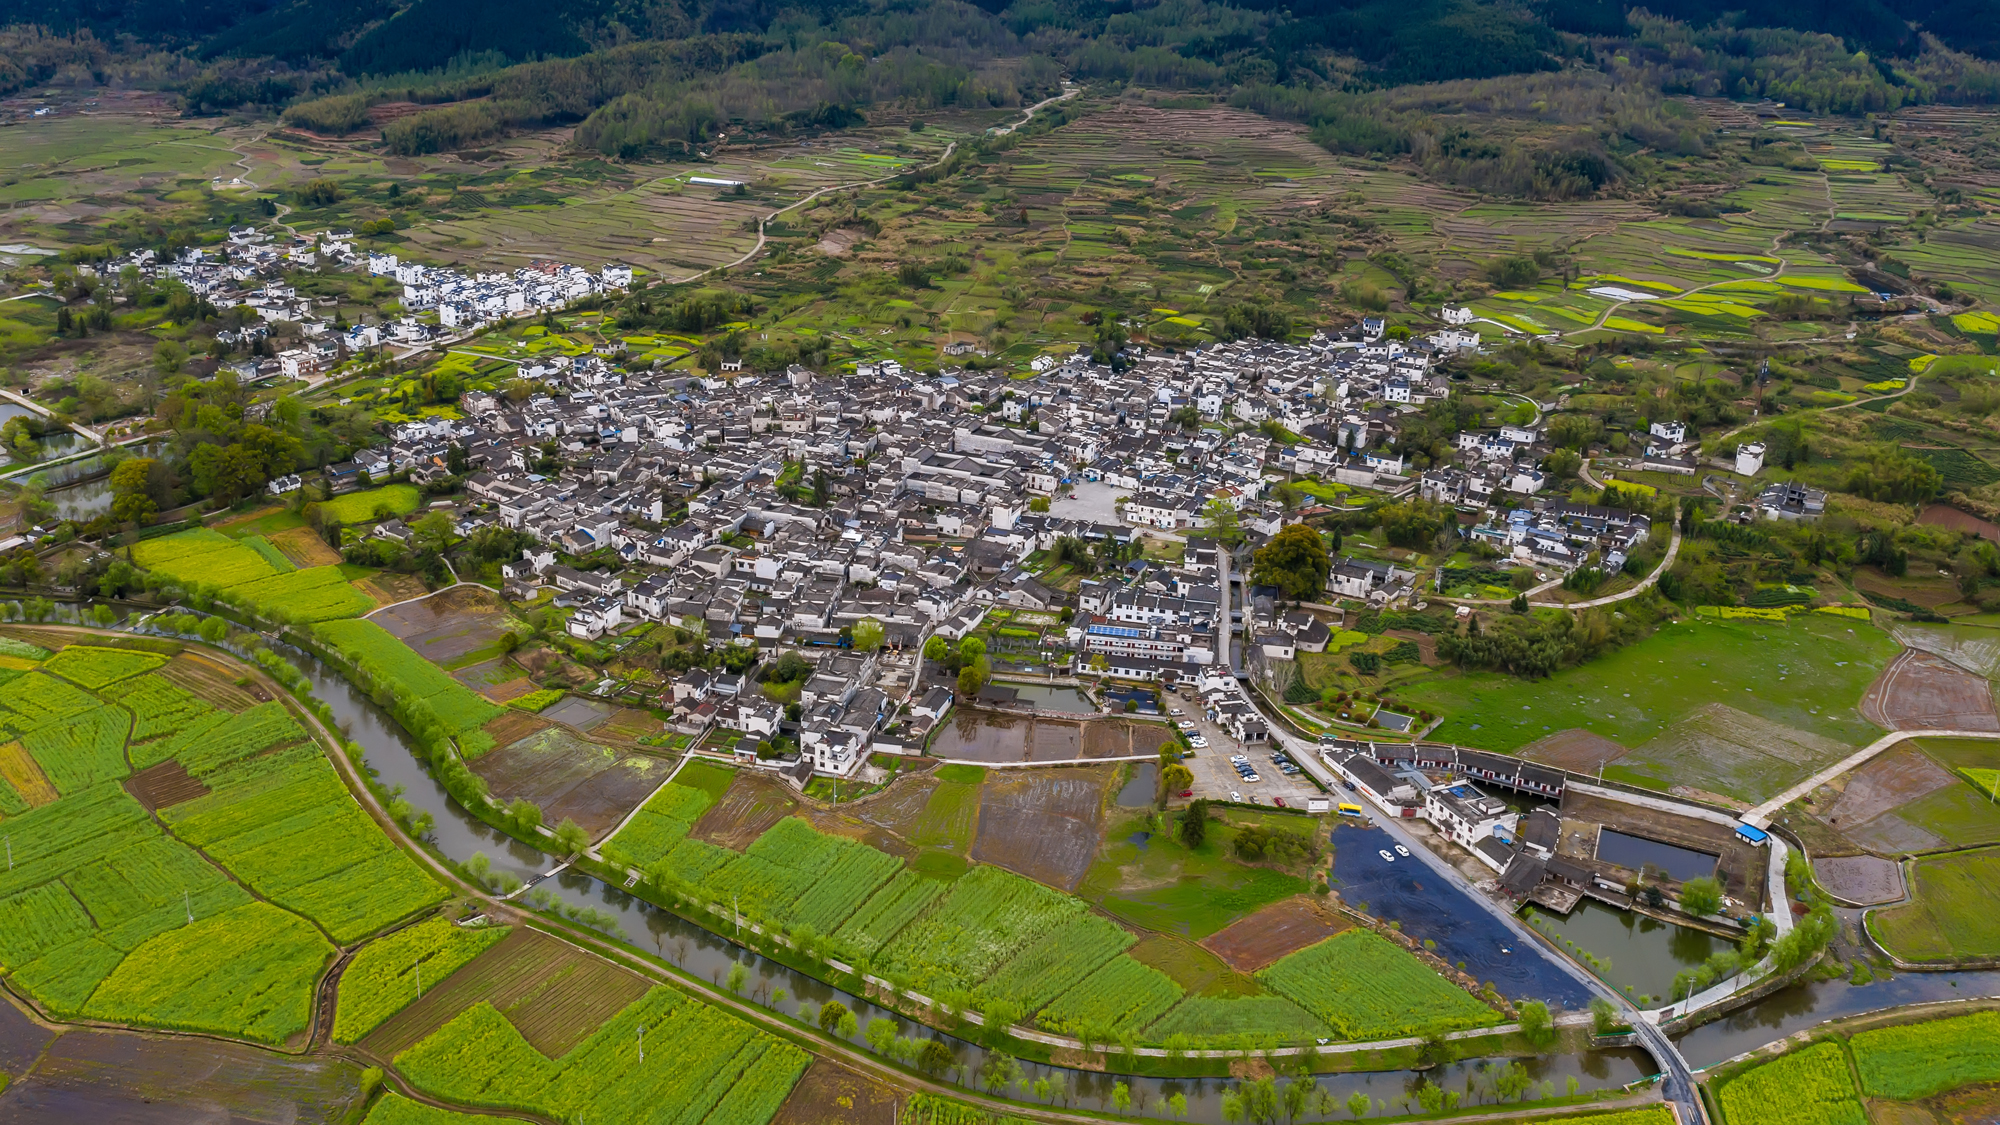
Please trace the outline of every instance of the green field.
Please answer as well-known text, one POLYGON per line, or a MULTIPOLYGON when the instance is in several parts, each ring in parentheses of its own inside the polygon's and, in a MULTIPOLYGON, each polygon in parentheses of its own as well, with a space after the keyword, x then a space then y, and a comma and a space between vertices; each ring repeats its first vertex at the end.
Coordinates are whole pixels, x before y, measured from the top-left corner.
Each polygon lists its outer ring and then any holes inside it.
POLYGON ((221 599, 257 612, 282 616, 289 621, 314 622, 359 615, 375 608, 375 600, 349 584, 339 567, 329 566, 295 570, 275 549, 257 550, 254 539, 238 540, 208 528, 198 528, 141 542, 132 548, 136 564, 189 586, 220 591, 221 599))
POLYGON ((378 519, 404 516, 416 511, 421 503, 421 494, 415 486, 406 484, 392 484, 377 488, 348 493, 319 503, 321 513, 346 526, 370 523, 378 519))
POLYGON ((72 646, 48 660, 50 669, 100 686, 101 699, 42 672, 17 673, 0 688, 0 725, 20 740, 3 785, 13 864, 0 878, 0 965, 18 988, 56 1017, 81 1015, 122 1023, 236 1036, 281 1044, 306 1027, 314 981, 338 942, 350 942, 442 900, 446 892, 378 830, 283 704, 272 701, 235 714, 196 699, 163 678, 141 674, 163 662, 157 655, 72 646), (149 815, 123 784, 138 768, 172 763, 195 785, 149 815), (36 772, 47 780, 24 794, 13 787, 36 772))
POLYGON ((686 835, 691 826, 714 802, 715 798, 705 790, 670 782, 652 796, 615 835, 600 845, 600 852, 610 861, 644 869, 666 856, 686 835))
POLYGON ((1727 1079, 1716 1092, 1726 1125, 1867 1125, 1868 1119, 1857 1093, 1844 1050, 1838 1042, 1825 1042, 1788 1054, 1727 1079))
POLYGON ((1500 1014, 1442 978, 1409 953, 1369 930, 1351 929, 1285 957, 1258 973, 1258 979, 1338 1030, 1348 1040, 1366 1040, 1456 1031, 1499 1023, 1500 1014))
POLYGON ((439 1108, 389 1092, 374 1104, 362 1125, 488 1125, 493 1119, 492 1115, 458 1112, 439 1108))
POLYGON ((417 720, 419 714, 459 741, 461 754, 470 759, 493 748, 492 738, 478 728, 504 711, 422 657, 378 624, 364 620, 322 621, 312 629, 319 640, 356 667, 365 687, 379 685, 391 690, 405 714, 398 715, 407 727, 417 720))
POLYGON ((2000 1081, 2000 1012, 1986 1011, 1964 1016, 1860 1032, 1851 1037, 1850 1046, 1864 1093, 1871 1097, 1915 1100, 1976 1083, 2000 1081))
POLYGON ((674 990, 655 987, 561 1057, 551 1060, 538 1053, 506 1017, 481 1001, 396 1058, 397 1067, 418 1089, 462 1105, 531 1112, 562 1121, 765 1122, 778 1110, 811 1057, 804 1051, 674 990), (640 1061, 639 1028, 645 1027, 644 1062, 640 1061))
MULTIPOLYGON (((1110 825, 1096 861, 1076 892, 1117 917, 1154 931, 1200 940, 1264 906, 1307 891, 1305 879, 1271 868, 1247 866, 1230 858, 1235 826, 1217 823, 1210 828, 1206 843, 1192 852, 1167 833, 1154 835, 1143 849, 1130 840, 1137 824, 1110 825)), ((1268 826, 1300 830, 1295 818, 1272 817, 1268 826)), ((1250 820, 1255 814, 1233 809, 1230 818, 1250 820)))
POLYGON ((450 973, 505 937, 511 928, 504 926, 458 927, 442 917, 433 917, 366 944, 349 963, 341 975, 333 1039, 344 1044, 357 1042, 389 1018, 419 998, 420 989, 439 986, 450 973))
POLYGON ((1985 848, 1917 859, 1914 868, 1911 903, 1870 913, 1870 930, 1886 949, 1910 961, 1948 961, 1961 958, 2000 956, 2000 910, 1996 910, 1995 886, 2000 886, 2000 849, 1985 848))

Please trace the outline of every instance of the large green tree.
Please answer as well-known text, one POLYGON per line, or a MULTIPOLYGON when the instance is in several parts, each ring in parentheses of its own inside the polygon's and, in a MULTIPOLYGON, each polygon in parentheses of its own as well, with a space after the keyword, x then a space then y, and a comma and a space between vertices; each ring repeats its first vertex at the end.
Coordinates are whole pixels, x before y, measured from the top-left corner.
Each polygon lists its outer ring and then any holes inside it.
POLYGON ((1316 529, 1301 523, 1286 526, 1253 557, 1252 581, 1258 584, 1276 586, 1287 597, 1297 600, 1306 600, 1319 594, 1325 587, 1330 561, 1324 541, 1316 529))

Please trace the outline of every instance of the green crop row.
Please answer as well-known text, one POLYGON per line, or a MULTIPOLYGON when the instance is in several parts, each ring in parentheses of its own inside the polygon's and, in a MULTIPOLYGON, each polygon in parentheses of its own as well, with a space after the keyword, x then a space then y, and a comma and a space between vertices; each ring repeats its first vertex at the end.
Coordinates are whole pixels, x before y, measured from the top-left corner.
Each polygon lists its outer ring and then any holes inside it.
POLYGON ((1059 925, 1038 936, 976 988, 974 999, 983 1009, 989 1002, 1001 1001, 1022 1012, 1034 1012, 1079 985, 1096 970, 1134 944, 1137 939, 1130 932, 1088 912, 1059 925))
POLYGON ((270 577, 279 571, 255 550, 212 529, 196 528, 190 530, 143 541, 132 547, 133 561, 145 569, 163 574, 179 582, 213 588, 226 588, 270 577))
POLYGON ((503 938, 511 929, 504 926, 460 927, 441 917, 433 917, 364 945, 341 974, 333 1039, 344 1044, 357 1042, 416 999, 421 989, 437 987, 455 970, 503 938))
POLYGON ((1275 995, 1214 997, 1196 995, 1187 997, 1147 1029, 1147 1038, 1159 1043, 1175 1035, 1185 1035, 1197 1046, 1240 1045, 1269 1038, 1296 1043, 1331 1035, 1331 1028, 1285 997, 1275 995))
POLYGON ((162 676, 147 676, 119 682, 99 693, 105 697, 114 700, 134 714, 135 724, 131 736, 132 742, 141 742, 178 733, 190 725, 215 713, 215 707, 162 676))
POLYGON ((226 592, 227 599, 255 611, 275 606, 293 621, 316 622, 357 616, 377 608, 375 600, 349 583, 337 566, 323 566, 277 574, 229 588, 226 592))
POLYGON ((1728 1125, 1867 1125, 1868 1118, 1860 1101, 1841 1045, 1835 1042, 1823 1042, 1753 1068, 1722 1083, 1716 1095, 1728 1125))
POLYGON ((1037 1021, 1044 1029, 1065 1034, 1094 1031, 1099 1037, 1136 1034, 1168 1012, 1183 997, 1183 989, 1168 975, 1122 954, 1111 959, 1040 1012, 1037 1021))
POLYGON ((900 872, 841 925, 834 935, 836 945, 870 958, 949 890, 949 884, 942 880, 926 877, 906 868, 900 872))
POLYGON ((1975 1083, 2000 1081, 2000 1012, 1986 1011, 1963 1016, 1859 1032, 1851 1038, 1850 1045, 1866 1095, 1912 1101, 1975 1083))
POLYGON ((881 965, 906 975, 918 990, 934 995, 942 991, 972 991, 1031 941, 1087 911, 1082 901, 997 867, 981 865, 955 881, 947 895, 926 914, 907 927, 882 950, 881 965))
POLYGON ((116 781, 130 775, 125 753, 126 736, 131 726, 130 715, 118 707, 102 706, 75 719, 56 722, 27 733, 21 741, 59 794, 70 795, 102 782, 116 781))
POLYGON ((142 768, 175 758, 193 775, 201 777, 278 744, 303 740, 307 736, 283 704, 272 700, 240 713, 217 711, 187 727, 176 737, 133 748, 133 764, 142 768))
POLYGON ((0 727, 4 727, 9 736, 16 736, 49 723, 76 716, 100 707, 102 702, 80 689, 46 674, 36 671, 17 676, 0 685, 0 706, 6 713, 0 716, 0 727))
POLYGON ((774 922, 788 928, 804 924, 821 933, 831 933, 901 867, 899 859, 858 842, 819 833, 798 818, 786 817, 760 836, 742 855, 705 880, 704 886, 717 902, 729 901, 750 917, 774 922))
POLYGON ((896 1125, 1032 1125, 1027 1120, 1009 1115, 997 1114, 934 1095, 917 1093, 905 1103, 896 1125))
POLYGON ((121 680, 157 669, 166 663, 166 657, 150 653, 72 645, 65 648, 44 663, 44 668, 72 682, 94 691, 121 680))
POLYGON ((281 575, 293 572, 297 569, 296 565, 262 534, 245 537, 241 542, 243 546, 248 547, 259 555, 281 575))
POLYGON ((491 1115, 463 1113, 433 1106, 404 1097, 391 1091, 385 1094, 370 1110, 362 1125, 492 1125, 494 1119, 491 1115))
POLYGON ((600 851, 609 861, 645 869, 669 853, 686 835, 695 821, 712 805, 713 799, 703 790, 669 783, 656 792, 618 832, 601 846, 600 851))
POLYGON ((805 1052, 674 990, 655 988, 598 1028, 590 1037, 559 1059, 544 1058, 490 1003, 478 1003, 396 1058, 398 1069, 417 1087, 447 1100, 468 1105, 521 1111, 566 1121, 612 1121, 668 1125, 692 1125, 705 1121, 763 1123, 773 1116, 811 1057, 805 1052), (643 1061, 640 1028, 644 1028, 643 1061))
POLYGON ((1414 956, 1371 931, 1353 928, 1287 956, 1257 974, 1258 980, 1340 1031, 1348 1039, 1365 1040, 1454 1031, 1499 1023, 1500 1014, 1442 978, 1414 956))

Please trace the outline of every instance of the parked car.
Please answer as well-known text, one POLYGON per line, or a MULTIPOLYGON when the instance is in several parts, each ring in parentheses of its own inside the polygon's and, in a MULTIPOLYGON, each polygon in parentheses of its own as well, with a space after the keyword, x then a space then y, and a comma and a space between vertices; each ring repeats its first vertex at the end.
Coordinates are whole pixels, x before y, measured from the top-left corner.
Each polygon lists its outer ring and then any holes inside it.
POLYGON ((1234 791, 1229 792, 1229 800, 1232 802, 1240 802, 1242 799, 1240 792, 1234 791))
POLYGON ((1192 731, 1197 729, 1197 725, 1192 721, 1183 719, 1175 724, 1180 730, 1192 731))
POLYGON ((1182 716, 1184 713, 1180 708, 1169 708, 1169 716, 1176 717, 1182 716))
POLYGON ((1285 800, 1281 797, 1273 797, 1273 804, 1278 807, 1287 807, 1285 800))

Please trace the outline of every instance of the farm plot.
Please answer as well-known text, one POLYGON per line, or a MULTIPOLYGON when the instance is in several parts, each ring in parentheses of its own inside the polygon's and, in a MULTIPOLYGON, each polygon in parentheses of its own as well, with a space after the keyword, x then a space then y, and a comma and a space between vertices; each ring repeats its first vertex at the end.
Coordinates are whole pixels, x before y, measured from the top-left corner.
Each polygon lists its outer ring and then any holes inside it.
POLYGON ((1960 784, 1949 772, 1915 749, 1901 748, 1879 756, 1836 783, 1841 793, 1828 805, 1817 812, 1816 819, 1860 847, 1892 854, 1905 850, 1930 850, 1946 843, 1941 837, 1908 819, 1903 810, 1940 791, 1960 784))
POLYGON ((236 1036, 276 1045, 307 1029, 314 979, 334 950, 303 918, 266 903, 254 902, 160 933, 131 951, 90 995, 82 1014, 93 1018, 236 1036))
POLYGON ((724 896, 756 916, 770 918, 786 926, 806 925, 821 933, 833 932, 902 867, 897 858, 855 841, 819 833, 802 820, 788 816, 759 838, 743 855, 706 880, 720 902, 724 896))
POLYGON ((1176 1035, 1186 1035, 1193 1044, 1209 1048, 1245 1045, 1273 1040, 1295 1043, 1333 1035, 1333 1029, 1286 997, 1271 995, 1231 996, 1192 996, 1188 996, 1147 1029, 1147 1038, 1158 1043, 1176 1035))
POLYGON ((410 1099, 392 1091, 387 1093, 371 1108, 361 1125, 488 1125, 492 1119, 491 1115, 461 1112, 444 1109, 410 1099))
POLYGON ((244 685, 235 684, 236 675, 212 660, 197 653, 187 652, 176 657, 160 670, 158 676, 210 706, 233 712, 246 709, 267 698, 256 684, 244 685))
POLYGON ((1138 1034, 1166 1013, 1185 995, 1181 986, 1164 973, 1123 953, 1109 960, 1038 1013, 1035 1022, 1043 1029, 1065 1034, 1093 1033, 1102 1038, 1138 1034))
POLYGON ((615 826, 656 788, 669 769, 668 764, 644 755, 627 753, 584 740, 564 729, 552 726, 474 760, 472 770, 487 781, 494 796, 502 800, 525 799, 537 804, 549 825, 571 818, 595 838, 615 826))
POLYGON ((1767 798, 1810 774, 1813 769, 1840 760, 1852 747, 1803 730, 1786 727, 1722 703, 1710 703, 1641 744, 1605 769, 1605 777, 1660 789, 1676 787, 1713 793, 1747 804, 1767 798))
POLYGON ((1849 1042, 1865 1095, 1907 1101, 1923 1098, 1971 1084, 2000 1081, 2000 1013, 1986 1011, 1963 1016, 1864 1031, 1855 1034, 1849 1042))
POLYGON ((1522 746, 1517 752, 1522 757, 1574 772, 1593 773, 1601 766, 1616 761, 1629 751, 1627 747, 1588 730, 1569 729, 1555 732, 1522 746))
POLYGON ((147 1036, 77 1027, 55 1038, 46 1048, 6 1067, 14 1079, 0 1098, 0 1117, 16 1125, 70 1125, 83 1119, 108 1125, 186 1125, 202 1115, 229 1122, 348 1122, 367 1101, 359 1063, 323 1056, 287 1056, 249 1045, 207 1038, 147 1036))
POLYGON ((826 1059, 815 1058, 773 1120, 771 1125, 896 1125, 896 1108, 903 1099, 900 1091, 826 1059))
POLYGON ((1867 1125, 1867 1118, 1855 1089, 1843 1049, 1837 1042, 1823 1042, 1735 1075, 1722 1083, 1716 1094, 1727 1125, 1867 1125))
POLYGON ((380 519, 399 517, 413 513, 421 505, 421 495, 415 486, 406 484, 392 484, 376 488, 349 493, 320 502, 320 512, 345 526, 364 524, 380 519))
POLYGON ((1304 897, 1296 897, 1269 906, 1243 918, 1203 940, 1201 944, 1239 972, 1255 972, 1290 954, 1311 946, 1346 929, 1348 922, 1304 897))
POLYGON ((433 1094, 461 1104, 520 1110, 563 1120, 658 1122, 743 1121, 760 1125, 776 1114, 811 1057, 805 1052, 674 990, 656 987, 618 1013, 571 1050, 553 1059, 543 1056, 490 1003, 478 1003, 414 1047, 397 1055, 396 1064, 412 1083, 433 1094), (638 1028, 646 1027, 649 1039, 641 1062, 638 1028))
POLYGON ((338 568, 326 566, 293 571, 289 559, 267 543, 253 545, 204 527, 143 541, 132 548, 136 564, 186 585, 221 591, 222 599, 258 610, 275 608, 301 621, 322 621, 358 614, 373 607, 373 600, 350 586, 338 568))
POLYGON ((157 811, 206 794, 211 791, 206 784, 189 774, 181 762, 169 760, 135 774, 125 782, 125 789, 149 811, 157 811))
POLYGON ((396 1011, 360 1040, 360 1047, 377 1058, 390 1059, 442 1027, 456 1015, 476 1003, 485 1002, 500 1010, 511 1008, 566 965, 591 955, 539 931, 520 926, 434 986, 427 986, 423 998, 396 1011))
MULTIPOLYGON (((902 930, 881 952, 881 965, 908 974, 917 990, 934 995, 941 991, 972 992, 1030 944, 1070 922, 1088 915, 1083 902, 1001 869, 980 865, 953 883, 949 892, 926 914, 902 930)), ((1124 935, 1115 925, 1092 917, 1098 927, 1124 935)), ((1113 947, 1102 954, 1104 960, 1118 950, 1113 947)))
POLYGON ((600 850, 607 860, 644 869, 657 862, 686 836, 694 823, 713 802, 713 798, 702 789, 669 783, 654 794, 628 823, 602 845, 600 850))
POLYGON ((739 851, 746 848, 781 819, 794 813, 799 807, 788 788, 768 776, 740 772, 732 780, 720 799, 696 823, 690 838, 739 851))
POLYGON ((398 708, 415 713, 426 713, 459 739, 462 754, 470 760, 491 749, 493 741, 478 728, 501 713, 501 709, 465 687, 435 665, 425 660, 387 630, 370 620, 323 621, 312 628, 316 636, 357 669, 364 689, 381 685, 394 693, 398 708))
POLYGON ((1996 715, 1992 685, 1985 676, 1973 674, 1934 654, 1911 650, 1894 659, 1871 686, 1861 702, 1861 715, 1889 730, 1933 729, 1990 731, 2000 729, 2000 715, 1996 715))
POLYGON ((28 732, 21 742, 59 793, 72 794, 99 783, 124 779, 130 772, 124 747, 132 723, 129 714, 115 706, 103 706, 73 720, 55 722, 28 732))
POLYGON ((1354 928, 1283 959, 1258 974, 1259 980, 1342 1032, 1347 1039, 1360 1040, 1454 1031, 1501 1022, 1498 1013, 1443 979, 1415 957, 1373 932, 1354 928))
POLYGON ((457 969, 506 937, 512 930, 504 926, 462 927, 436 916, 364 945, 341 973, 333 1037, 337 1043, 356 1043, 398 1012, 420 999, 419 992, 426 988, 434 990, 457 969))
POLYGON ((948 881, 923 876, 907 868, 898 873, 847 919, 833 935, 836 945, 864 957, 872 957, 908 925, 921 915, 950 888, 948 881))
POLYGON ((97 691, 117 681, 155 670, 165 664, 168 658, 159 654, 77 645, 70 645, 43 663, 45 669, 88 690, 97 691))
POLYGON ((1101 838, 1105 794, 1117 774, 1105 766, 1080 768, 1020 770, 989 775, 982 788, 978 816, 978 832, 970 855, 981 862, 996 864, 1053 886, 1073 890, 1092 864, 1101 838))
POLYGON ((501 600, 488 590, 460 586, 418 601, 405 603, 373 614, 370 619, 397 637, 424 658, 441 665, 454 663, 470 654, 497 646, 501 636, 516 626, 501 600))
POLYGON ((1913 868, 1912 902, 1869 914, 1868 923, 1875 938, 1889 951, 1909 961, 1944 962, 1956 959, 2000 956, 2000 872, 2000 849, 1983 848, 1918 859, 1913 868))
POLYGON ((115 701, 135 717, 130 740, 137 744, 177 733, 214 711, 213 706, 162 675, 140 677, 119 682, 99 691, 101 697, 115 701))

